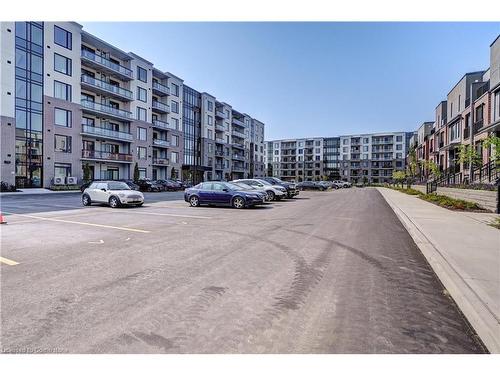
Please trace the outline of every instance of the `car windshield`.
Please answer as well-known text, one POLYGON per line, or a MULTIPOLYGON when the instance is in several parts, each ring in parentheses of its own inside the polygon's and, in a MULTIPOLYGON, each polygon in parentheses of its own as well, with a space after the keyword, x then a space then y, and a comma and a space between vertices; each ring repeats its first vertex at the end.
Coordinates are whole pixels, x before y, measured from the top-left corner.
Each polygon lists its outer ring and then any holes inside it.
POLYGON ((251 186, 246 184, 247 183, 237 182, 232 182, 231 184, 238 186, 242 189, 245 190, 253 190, 255 189, 251 186))
POLYGON ((131 190, 128 185, 123 182, 109 182, 108 185, 109 190, 131 190))
POLYGON ((235 183, 231 183, 227 182, 226 184, 225 182, 225 186, 230 189, 233 190, 241 190, 242 188, 239 184, 235 183))
POLYGON ((258 179, 257 181, 265 185, 273 185, 267 181, 258 179))

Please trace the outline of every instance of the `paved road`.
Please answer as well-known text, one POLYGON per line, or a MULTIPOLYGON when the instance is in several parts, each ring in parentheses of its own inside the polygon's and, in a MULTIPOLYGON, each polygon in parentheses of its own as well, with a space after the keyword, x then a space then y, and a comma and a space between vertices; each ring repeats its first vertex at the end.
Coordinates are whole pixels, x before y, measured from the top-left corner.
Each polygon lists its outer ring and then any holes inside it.
MULTIPOLYGON (((60 211, 71 209, 83 209, 81 202, 81 192, 73 193, 50 194, 16 195, 0 196, 0 206, 1 212, 21 213, 30 213, 60 211)), ((176 192, 143 193, 147 202, 157 202, 183 199, 183 190, 176 192)))
POLYGON ((158 202, 139 208, 113 210, 103 206, 24 216, 11 215, 9 225, 2 227, 2 256, 20 262, 14 266, 1 265, 1 295, 2 351, 11 351, 25 348, 76 353, 479 353, 483 350, 414 243, 379 193, 373 188, 301 193, 300 198, 246 210, 219 208, 190 208, 182 201, 158 202))

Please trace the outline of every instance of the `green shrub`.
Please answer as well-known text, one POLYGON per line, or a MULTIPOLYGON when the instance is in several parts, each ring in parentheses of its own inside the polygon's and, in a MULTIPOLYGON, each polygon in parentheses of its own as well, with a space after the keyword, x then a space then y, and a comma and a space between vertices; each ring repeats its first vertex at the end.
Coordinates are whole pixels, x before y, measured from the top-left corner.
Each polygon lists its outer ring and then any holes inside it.
POLYGON ((48 189, 55 191, 65 191, 80 190, 80 186, 78 185, 53 185, 48 189))
POLYGON ((420 195, 420 198, 446 208, 458 210, 485 210, 475 202, 466 201, 461 199, 457 199, 442 195, 434 193, 430 194, 424 194, 420 195))

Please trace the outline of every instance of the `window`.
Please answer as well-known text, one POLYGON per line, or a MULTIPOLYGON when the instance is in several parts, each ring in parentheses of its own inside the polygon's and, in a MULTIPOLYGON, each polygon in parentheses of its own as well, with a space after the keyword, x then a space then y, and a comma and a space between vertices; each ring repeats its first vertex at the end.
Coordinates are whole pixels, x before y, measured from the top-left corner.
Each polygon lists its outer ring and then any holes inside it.
POLYGON ((147 102, 147 91, 144 89, 140 87, 138 87, 137 95, 137 99, 143 102, 147 102))
POLYGON ((369 144, 369 138, 365 137, 364 139, 363 137, 363 143, 367 144, 368 142, 369 144))
POLYGON ((147 121, 147 113, 146 109, 139 107, 137 107, 137 119, 141 121, 147 121))
POLYGON ((396 144, 396 150, 402 150, 402 144, 396 144))
POLYGON ((146 172, 146 168, 138 168, 139 170, 139 179, 145 179, 147 176, 146 172))
POLYGON ((315 146, 320 146, 321 145, 321 141, 317 140, 315 142, 315 146))
POLYGON ((396 142, 402 142, 402 136, 400 135, 398 136, 396 136, 396 142))
POLYGON ((143 82, 147 82, 147 73, 146 69, 143 68, 138 66, 137 69, 137 75, 138 80, 142 81, 143 82))
POLYGON ((343 144, 346 145, 350 142, 349 141, 348 139, 343 139, 343 144))
POLYGON ((138 140, 144 141, 147 140, 147 130, 146 128, 138 127, 137 130, 137 136, 138 140))
POLYGON ((55 108, 54 111, 54 124, 60 126, 67 127, 71 127, 72 125, 72 115, 71 111, 66 110, 59 108, 55 108))
POLYGON ((213 125, 213 117, 209 115, 207 115, 207 124, 209 125, 213 125))
POLYGON ((72 33, 69 32, 63 29, 58 26, 54 26, 54 43, 70 50, 72 49, 72 33))
POLYGON ((397 159, 401 159, 402 157, 402 153, 397 153, 396 156, 397 159))
POLYGON ((70 76, 72 75, 72 60, 56 53, 54 53, 54 70, 63 74, 70 76))
POLYGON ((369 147, 367 146, 363 146, 363 150, 364 152, 368 152, 369 151, 369 147))
POLYGON ((176 96, 178 97, 179 95, 179 86, 176 84, 172 83, 171 88, 171 93, 176 96))
POLYGON ((147 151, 146 147, 137 146, 137 155, 138 159, 146 159, 146 151, 147 151))
POLYGON ((171 118, 171 120, 170 121, 173 126, 176 130, 179 130, 179 120, 176 118, 171 118))
POLYGON ((61 152, 70 153, 71 151, 71 137, 62 135, 55 134, 55 140, 54 144, 55 144, 54 150, 57 152, 61 152))
POLYGON ((347 153, 348 151, 348 147, 343 147, 343 153, 347 153))
POLYGON ((494 102, 493 119, 495 122, 500 119, 500 90, 499 90, 495 92, 494 97, 494 102))
POLYGON ((58 81, 54 81, 54 97, 60 99, 68 101, 71 101, 72 96, 71 93, 71 85, 63 83, 58 81))
POLYGON ((171 103, 171 108, 172 112, 177 113, 179 113, 179 106, 178 102, 172 100, 171 103))
POLYGON ((211 112, 213 111, 213 102, 209 100, 207 100, 207 110, 211 112))
POLYGON ((63 178, 70 177, 71 175, 71 164, 55 163, 54 166, 54 177, 57 178, 63 178))
POLYGON ((175 146, 173 147, 179 146, 179 137, 176 135, 172 135, 171 138, 171 146, 175 146))
POLYGON ((320 154, 321 152, 321 148, 316 148, 315 151, 316 154, 320 154))
POLYGON ((215 139, 213 138, 213 134, 212 130, 208 129, 207 132, 207 138, 210 139, 215 139))
POLYGON ((320 159, 320 155, 316 155, 315 158, 316 161, 319 161, 320 159))
POLYGON ((170 158, 173 164, 174 163, 178 163, 179 157, 179 156, 178 152, 171 152, 171 158, 170 158))

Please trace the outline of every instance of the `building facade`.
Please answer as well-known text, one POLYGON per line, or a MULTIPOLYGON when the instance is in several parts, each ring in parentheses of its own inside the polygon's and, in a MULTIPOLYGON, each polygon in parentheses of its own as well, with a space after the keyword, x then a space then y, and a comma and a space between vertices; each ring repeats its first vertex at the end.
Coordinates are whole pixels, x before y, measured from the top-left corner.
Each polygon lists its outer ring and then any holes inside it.
POLYGON ((487 70, 466 73, 453 87, 447 95, 446 100, 440 102, 435 109, 435 118, 433 122, 427 122, 418 129, 418 136, 414 145, 420 166, 417 177, 423 181, 435 178, 424 162, 432 162, 439 171, 440 176, 453 176, 454 183, 474 182, 474 170, 490 163, 494 154, 499 151, 491 146, 487 148, 482 144, 491 134, 500 138, 500 35, 490 46, 490 65, 487 70), (460 150, 475 149, 475 160, 471 168, 471 163, 460 159, 460 150))
POLYGON ((210 94, 199 92, 185 85, 183 79, 155 67, 153 63, 133 53, 124 51, 86 32, 76 22, 1 22, 0 27, 0 84, 1 180, 21 188, 34 187, 49 187, 56 184, 80 183, 84 178, 97 179, 133 179, 136 164, 140 177, 156 179, 179 178, 195 182, 212 179, 229 179, 236 176, 247 177, 263 170, 264 126, 262 122, 236 111, 210 94))

